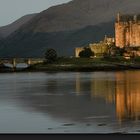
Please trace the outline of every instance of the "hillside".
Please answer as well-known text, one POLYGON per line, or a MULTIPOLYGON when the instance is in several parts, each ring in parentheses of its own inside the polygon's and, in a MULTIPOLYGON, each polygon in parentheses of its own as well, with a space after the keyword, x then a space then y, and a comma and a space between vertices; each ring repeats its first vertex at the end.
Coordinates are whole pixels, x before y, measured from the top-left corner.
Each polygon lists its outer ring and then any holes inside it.
POLYGON ((23 25, 33 18, 33 16, 34 18, 36 14, 29 14, 31 15, 26 15, 22 17, 14 22, 6 26, 4 26, 0 27, 0 39, 2 37, 6 37, 18 29, 23 25))
POLYGON ((44 53, 47 48, 54 48, 60 56, 69 56, 74 55, 74 48, 88 45, 90 43, 102 40, 103 39, 105 34, 111 36, 113 36, 114 35, 113 24, 112 22, 109 23, 107 23, 101 24, 97 26, 88 26, 82 29, 80 29, 72 31, 54 32, 52 33, 34 33, 34 34, 31 32, 26 33, 20 32, 16 33, 16 36, 13 36, 6 41, 6 45, 4 49, 0 49, 0 56, 5 57, 42 57, 44 53))
POLYGON ((70 2, 69 3, 56 6, 50 8, 44 11, 39 14, 30 22, 23 29, 24 31, 43 32, 56 32, 60 31, 73 30, 86 27, 86 26, 93 25, 97 25, 101 23, 109 22, 115 19, 116 16, 118 12, 123 13, 139 13, 140 3, 140 1, 136 0, 74 0, 70 2))
POLYGON ((56 49, 59 55, 64 56, 69 56, 74 55, 74 48, 83 46, 89 43, 98 41, 103 39, 105 34, 110 36, 114 36, 114 25, 113 25, 117 12, 126 13, 139 13, 140 1, 136 0, 78 0, 74 0, 70 2, 65 4, 52 7, 38 14, 5 39, 5 47, 0 47, 0 56, 13 57, 39 57, 43 56, 44 52, 47 48, 52 48, 56 49))

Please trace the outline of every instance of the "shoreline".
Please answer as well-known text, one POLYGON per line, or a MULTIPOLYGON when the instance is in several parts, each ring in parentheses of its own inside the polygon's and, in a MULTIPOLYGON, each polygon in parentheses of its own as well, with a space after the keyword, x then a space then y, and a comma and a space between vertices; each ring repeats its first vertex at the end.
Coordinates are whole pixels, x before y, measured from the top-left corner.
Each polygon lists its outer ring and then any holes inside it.
POLYGON ((90 59, 92 58, 58 58, 55 62, 51 63, 47 63, 45 62, 32 65, 31 65, 27 68, 16 68, 16 69, 1 65, 0 69, 0 73, 5 73, 22 72, 87 72, 104 71, 117 71, 134 70, 140 70, 140 59, 137 59, 127 60, 123 58, 121 58, 117 57, 119 58, 112 58, 108 59, 98 58, 90 59))
POLYGON ((114 64, 110 65, 110 64, 108 65, 103 65, 87 66, 70 66, 64 65, 66 66, 55 65, 49 66, 39 67, 35 67, 34 65, 30 67, 23 69, 15 69, 15 70, 11 68, 7 69, 0 69, 0 73, 12 73, 19 72, 17 73, 24 72, 90 72, 111 71, 118 71, 135 70, 140 70, 140 65, 121 65, 123 64, 119 65, 112 65, 114 64))

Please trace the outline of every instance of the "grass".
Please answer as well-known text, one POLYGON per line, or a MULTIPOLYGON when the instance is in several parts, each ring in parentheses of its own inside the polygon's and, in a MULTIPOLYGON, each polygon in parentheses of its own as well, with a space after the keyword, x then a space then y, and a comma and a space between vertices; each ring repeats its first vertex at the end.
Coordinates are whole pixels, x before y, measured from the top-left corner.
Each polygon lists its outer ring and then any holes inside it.
POLYGON ((67 65, 67 64, 71 65, 69 64, 78 65, 89 65, 97 63, 101 63, 101 59, 97 59, 85 58, 60 58, 53 64, 67 65))
POLYGON ((101 71, 112 71, 125 70, 136 69, 140 69, 140 57, 138 57, 134 59, 127 60, 122 57, 114 57, 110 58, 59 58, 54 62, 50 64, 46 63, 47 62, 41 63, 37 63, 39 64, 32 65, 29 67, 25 69, 19 70, 16 69, 13 71, 13 69, 11 70, 7 69, 9 70, 1 69, 0 73, 1 72, 35 72, 45 71, 46 72, 54 72, 69 71, 78 72, 76 71, 84 72, 101 71))
POLYGON ((130 65, 132 65, 132 61, 131 60, 127 60, 122 57, 119 57, 115 58, 61 58, 57 59, 54 63, 50 64, 44 63, 34 65, 29 68, 29 70, 46 71, 89 71, 106 70, 121 70, 130 68, 130 65))
POLYGON ((84 66, 91 65, 89 66, 94 65, 102 65, 100 64, 104 65, 106 64, 109 65, 109 64, 112 65, 118 63, 122 64, 126 63, 124 64, 139 63, 140 63, 140 58, 136 58, 132 60, 128 60, 124 58, 119 56, 120 57, 116 57, 102 58, 62 58, 56 59, 58 60, 53 63, 55 65, 74 65, 79 66, 86 65, 84 66))

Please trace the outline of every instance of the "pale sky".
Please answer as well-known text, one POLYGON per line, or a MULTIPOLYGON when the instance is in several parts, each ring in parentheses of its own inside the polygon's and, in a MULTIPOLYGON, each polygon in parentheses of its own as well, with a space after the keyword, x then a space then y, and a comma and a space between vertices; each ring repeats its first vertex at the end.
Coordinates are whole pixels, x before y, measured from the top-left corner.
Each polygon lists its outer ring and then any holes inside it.
POLYGON ((64 3, 71 1, 72 0, 0 0, 0 26, 3 26, 9 24, 13 22, 19 18, 27 14, 36 13, 40 12, 47 9, 48 8, 52 6, 64 3))

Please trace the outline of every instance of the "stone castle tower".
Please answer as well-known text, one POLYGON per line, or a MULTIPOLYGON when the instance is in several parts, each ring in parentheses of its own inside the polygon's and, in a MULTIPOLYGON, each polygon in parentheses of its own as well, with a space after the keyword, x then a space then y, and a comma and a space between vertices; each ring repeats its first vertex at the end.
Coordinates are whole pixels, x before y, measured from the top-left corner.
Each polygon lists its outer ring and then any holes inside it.
POLYGON ((115 25, 115 38, 116 46, 121 48, 128 47, 140 47, 140 15, 120 15, 120 13, 118 13, 117 18, 115 25))

